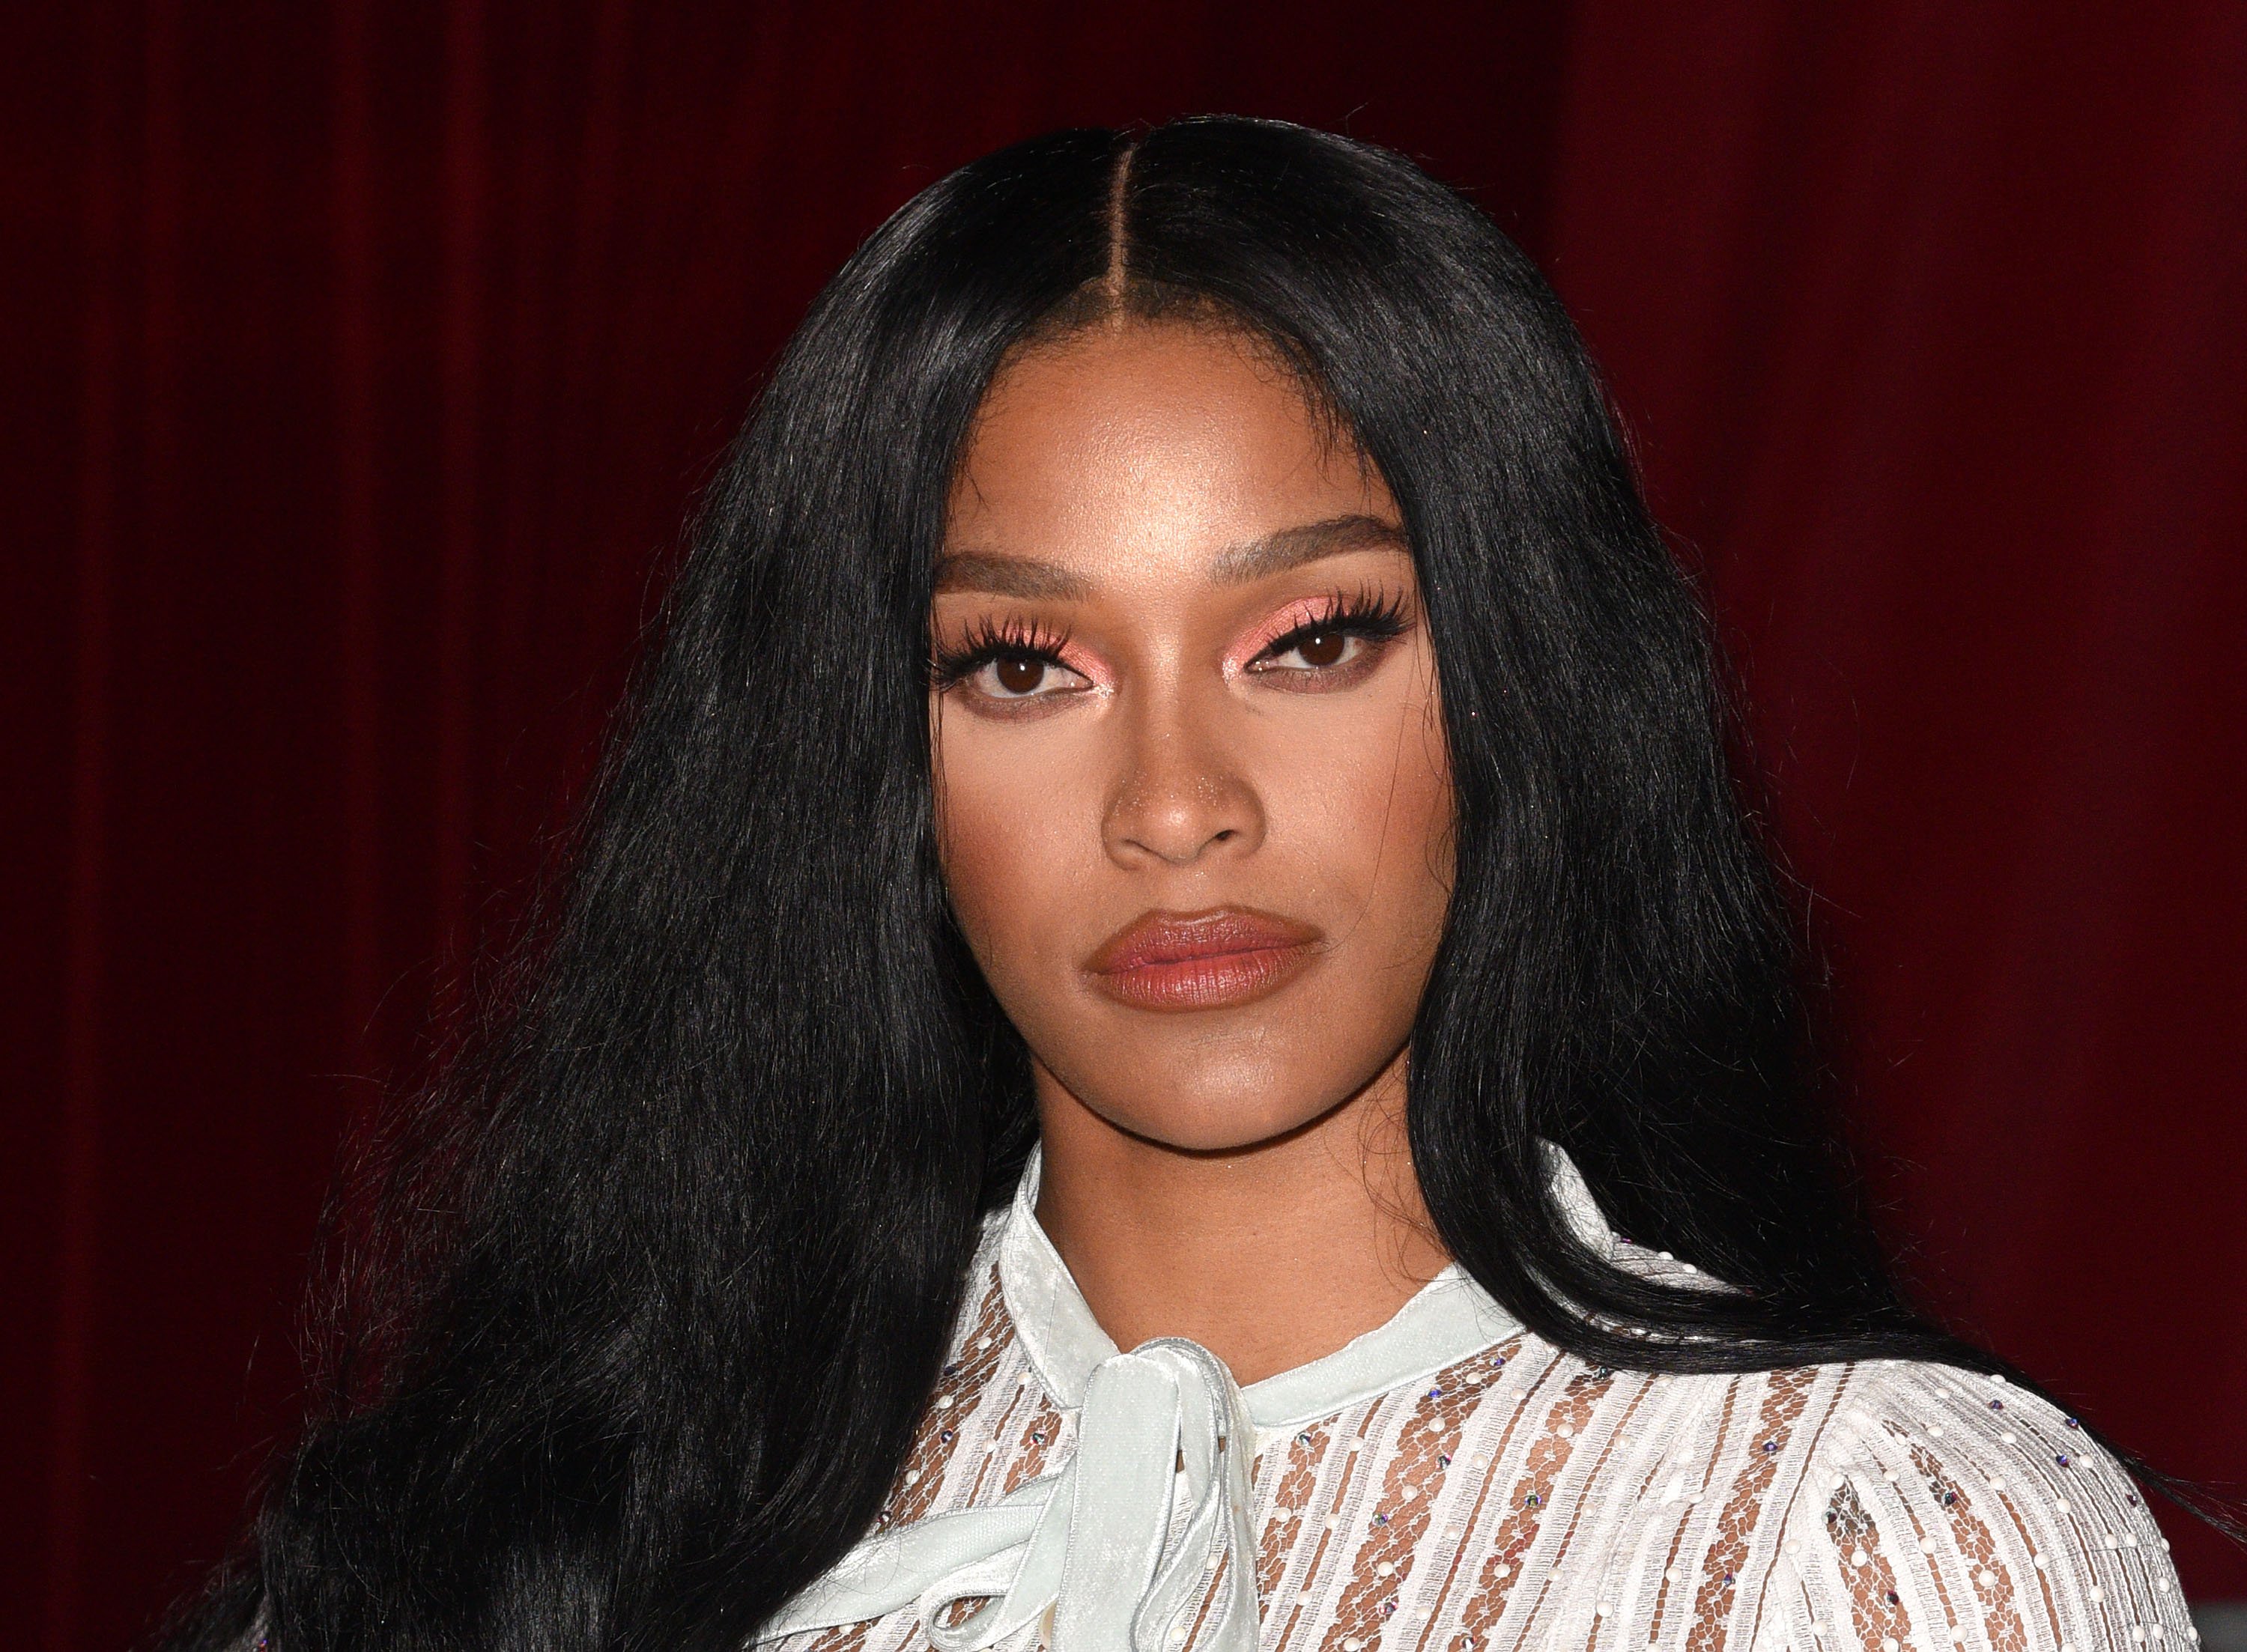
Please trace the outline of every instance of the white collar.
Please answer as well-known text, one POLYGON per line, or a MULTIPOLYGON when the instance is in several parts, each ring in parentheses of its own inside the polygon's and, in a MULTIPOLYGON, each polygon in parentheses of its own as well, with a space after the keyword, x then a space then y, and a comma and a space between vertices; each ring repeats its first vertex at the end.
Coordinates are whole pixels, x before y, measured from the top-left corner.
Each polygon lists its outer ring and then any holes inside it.
MULTIPOLYGON (((1041 1163, 1034 1151, 1010 1209, 999 1215, 999 1274, 1005 1303, 1029 1360, 1055 1404, 1078 1415, 1076 1450, 1067 1462, 993 1503, 959 1510, 872 1534, 767 1625, 759 1641, 873 1619, 912 1604, 936 1652, 987 1652, 1051 1611, 1051 1640, 1076 1652, 1157 1652, 1171 1645, 1224 1558, 1231 1558, 1220 1598, 1205 1608, 1204 1642, 1214 1652, 1256 1652, 1258 1617, 1249 1464, 1267 1437, 1424 1379, 1516 1335, 1520 1326, 1457 1265, 1445 1267, 1385 1323, 1331 1354, 1241 1389, 1209 1351, 1183 1339, 1159 1338, 1123 1354, 1101 1328, 1035 1214, 1041 1163)), ((1572 1163, 1547 1143, 1547 1169, 1571 1225, 1585 1240, 1611 1255, 1615 1244, 1572 1163)))
MULTIPOLYGON (((1455 1262, 1442 1269, 1387 1321, 1329 1354, 1240 1389, 1244 1408, 1260 1437, 1335 1414, 1366 1398, 1397 1389, 1517 1334, 1520 1327, 1455 1262)), ((1000 1217, 999 1276, 1006 1307, 1037 1375, 1059 1409, 1077 1410, 1092 1371, 1121 1351, 1100 1326, 1035 1213, 1042 1169, 1041 1153, 1034 1149, 1010 1207, 1000 1217)), ((1548 1168, 1572 1221, 1581 1230, 1586 1214, 1596 1225, 1601 1246, 1613 1242, 1574 1166, 1559 1149, 1547 1146, 1548 1168)))

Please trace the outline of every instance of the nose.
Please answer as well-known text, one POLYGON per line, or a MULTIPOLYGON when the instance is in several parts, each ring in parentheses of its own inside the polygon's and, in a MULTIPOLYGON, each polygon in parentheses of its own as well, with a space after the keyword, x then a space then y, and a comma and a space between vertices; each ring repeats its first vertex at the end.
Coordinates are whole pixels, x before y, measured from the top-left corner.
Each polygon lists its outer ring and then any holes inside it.
POLYGON ((1110 799, 1103 823, 1104 848, 1114 863, 1130 870, 1161 864, 1187 868, 1214 854, 1245 855, 1262 843, 1265 816, 1253 786, 1226 760, 1212 733, 1189 707, 1175 704, 1143 707, 1128 736, 1130 744, 1123 772, 1110 799))

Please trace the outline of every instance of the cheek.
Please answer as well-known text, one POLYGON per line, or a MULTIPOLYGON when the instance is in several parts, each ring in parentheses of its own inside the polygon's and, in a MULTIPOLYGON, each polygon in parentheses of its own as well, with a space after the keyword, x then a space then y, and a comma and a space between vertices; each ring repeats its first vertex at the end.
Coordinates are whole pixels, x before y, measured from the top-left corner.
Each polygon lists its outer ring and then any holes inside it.
POLYGON ((1397 765, 1394 836, 1404 851, 1398 871, 1434 894, 1439 905, 1447 903, 1454 876, 1454 797, 1450 765, 1438 709, 1431 703, 1416 718, 1397 765))
POLYGON ((1275 777, 1301 824, 1302 860, 1331 878, 1335 892, 1358 904, 1366 929, 1384 933, 1390 948, 1434 945, 1423 932, 1439 919, 1451 887, 1452 798, 1448 760, 1435 707, 1421 695, 1347 727, 1331 729, 1327 739, 1292 754, 1287 775, 1275 777))
POLYGON ((1055 900, 1078 874, 1069 823, 1079 815, 1057 751, 1029 755, 1029 771, 1042 775, 1039 786, 1024 786, 1025 756, 1018 731, 1005 747, 962 718, 933 721, 939 843, 943 874, 958 919, 987 972, 1005 975, 1023 953, 1038 952, 1037 914, 1063 909, 1055 900))

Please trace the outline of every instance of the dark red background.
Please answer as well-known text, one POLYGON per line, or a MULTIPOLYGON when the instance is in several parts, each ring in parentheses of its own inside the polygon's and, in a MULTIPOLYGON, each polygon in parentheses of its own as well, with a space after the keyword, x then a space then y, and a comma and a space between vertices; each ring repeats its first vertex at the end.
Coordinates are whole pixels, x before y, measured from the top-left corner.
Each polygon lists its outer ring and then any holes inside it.
MULTIPOLYGON (((1932 1299, 2129 1442, 2185 1474, 2247 1478, 2247 1134, 2239 1126, 2247 784, 2247 10, 2191 5, 1625 6, 707 4, 110 4, 13 10, 4 29, 5 536, 7 1047, 0 1614, 9 1644, 120 1648, 223 1542, 292 1389, 291 1306, 342 1128, 415 1051, 464 950, 502 919, 599 725, 688 500, 815 286, 889 208, 959 161, 1042 127, 1235 109, 1342 127, 1402 147, 1478 195, 1551 270, 1610 373, 1663 515, 1705 564, 1777 782, 1786 840, 1851 992, 1859 1114, 1932 1299)), ((2168 1522, 2195 1595, 2247 1594, 2247 1567, 2181 1519, 2168 1522)))

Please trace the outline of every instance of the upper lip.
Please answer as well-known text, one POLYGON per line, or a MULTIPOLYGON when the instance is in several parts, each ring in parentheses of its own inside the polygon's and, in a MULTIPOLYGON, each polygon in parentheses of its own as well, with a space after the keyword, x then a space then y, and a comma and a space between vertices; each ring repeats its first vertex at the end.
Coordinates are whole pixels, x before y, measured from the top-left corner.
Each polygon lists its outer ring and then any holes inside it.
POLYGON ((1225 908, 1201 913, 1146 912, 1103 942, 1086 964, 1089 973, 1115 974, 1139 968, 1250 952, 1304 946, 1321 939, 1317 929, 1276 916, 1251 910, 1225 908))

